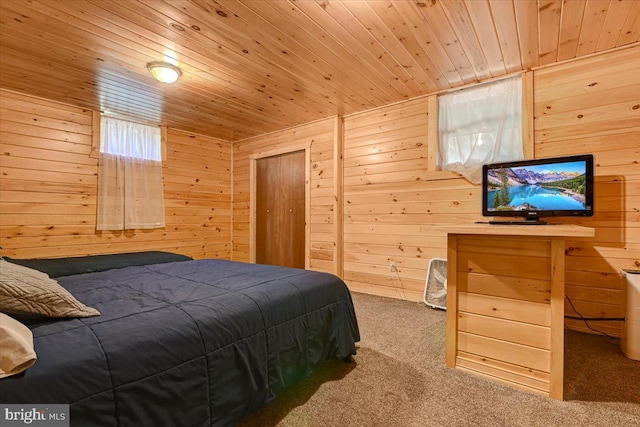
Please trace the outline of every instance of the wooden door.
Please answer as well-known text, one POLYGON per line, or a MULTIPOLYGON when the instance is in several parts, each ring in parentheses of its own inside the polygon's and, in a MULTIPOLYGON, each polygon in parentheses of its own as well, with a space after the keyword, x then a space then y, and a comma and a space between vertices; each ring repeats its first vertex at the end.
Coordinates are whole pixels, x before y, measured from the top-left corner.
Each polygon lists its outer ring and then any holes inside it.
POLYGON ((305 268, 305 150, 271 157, 261 158, 256 161, 256 263, 301 268, 305 268))

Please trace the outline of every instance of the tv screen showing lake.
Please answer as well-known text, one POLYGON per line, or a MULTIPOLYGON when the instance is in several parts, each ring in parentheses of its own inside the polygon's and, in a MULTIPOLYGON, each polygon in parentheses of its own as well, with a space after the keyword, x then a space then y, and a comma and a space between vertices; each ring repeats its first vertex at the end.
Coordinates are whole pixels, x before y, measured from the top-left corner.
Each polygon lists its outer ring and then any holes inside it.
POLYGON ((489 211, 502 211, 585 210, 586 172, 586 164, 582 161, 551 164, 529 165, 500 168, 491 168, 486 171, 487 207, 489 211))
MULTIPOLYGON (((509 204, 510 210, 566 210, 585 209, 584 203, 577 200, 571 194, 560 188, 554 188, 544 187, 537 185, 521 185, 508 188, 509 204)), ((496 202, 501 200, 501 190, 488 191, 487 198, 487 205, 490 210, 496 210, 496 202)), ((505 208, 504 204, 501 208, 505 208)))

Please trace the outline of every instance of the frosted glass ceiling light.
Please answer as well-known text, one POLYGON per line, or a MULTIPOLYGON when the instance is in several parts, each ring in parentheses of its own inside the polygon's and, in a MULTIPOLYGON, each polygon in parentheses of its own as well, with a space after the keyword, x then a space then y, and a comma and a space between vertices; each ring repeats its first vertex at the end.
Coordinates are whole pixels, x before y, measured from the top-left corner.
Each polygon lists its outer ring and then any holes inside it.
POLYGON ((152 62, 146 65, 149 71, 150 71, 154 78, 161 82, 166 83, 174 83, 179 78, 182 73, 179 68, 171 64, 164 62, 152 62))

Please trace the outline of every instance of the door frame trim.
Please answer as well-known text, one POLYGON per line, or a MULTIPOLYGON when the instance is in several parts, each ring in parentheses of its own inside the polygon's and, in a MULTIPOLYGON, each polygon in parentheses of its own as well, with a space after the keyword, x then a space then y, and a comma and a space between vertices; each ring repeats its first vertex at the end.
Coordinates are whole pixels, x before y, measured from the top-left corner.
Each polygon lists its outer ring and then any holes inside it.
POLYGON ((256 260, 256 222, 257 218, 256 205, 256 194, 257 160, 264 158, 287 154, 304 150, 305 154, 305 269, 310 269, 310 216, 311 194, 311 173, 310 168, 311 160, 311 142, 308 142, 266 151, 259 151, 254 153, 249 156, 250 164, 250 240, 250 262, 255 264, 256 260))

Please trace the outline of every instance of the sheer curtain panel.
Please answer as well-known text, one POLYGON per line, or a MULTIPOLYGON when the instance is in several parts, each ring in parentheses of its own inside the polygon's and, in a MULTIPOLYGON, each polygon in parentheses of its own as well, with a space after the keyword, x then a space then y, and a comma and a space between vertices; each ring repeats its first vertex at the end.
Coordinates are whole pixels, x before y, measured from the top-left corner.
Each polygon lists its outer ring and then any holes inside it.
POLYGON ((101 134, 98 179, 98 197, 97 230, 115 230, 163 228, 165 225, 162 174, 161 137, 160 128, 115 119, 102 116, 101 121, 101 134))
POLYGON ((442 170, 451 170, 461 174, 471 182, 480 184, 482 164, 524 159, 522 135, 522 81, 520 76, 453 92, 439 97, 439 161, 442 170))

